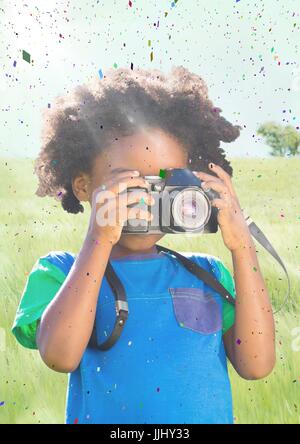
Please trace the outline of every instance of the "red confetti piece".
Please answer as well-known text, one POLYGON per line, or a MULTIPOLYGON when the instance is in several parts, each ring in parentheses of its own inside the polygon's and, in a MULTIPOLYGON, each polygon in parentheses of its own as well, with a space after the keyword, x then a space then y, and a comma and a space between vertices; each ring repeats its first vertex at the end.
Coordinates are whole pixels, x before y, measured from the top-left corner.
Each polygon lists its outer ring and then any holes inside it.
POLYGON ((132 2, 129 0, 129 6, 132 7, 132 2))
POLYGON ((79 423, 78 422, 78 418, 75 418, 74 423, 75 424, 79 423))

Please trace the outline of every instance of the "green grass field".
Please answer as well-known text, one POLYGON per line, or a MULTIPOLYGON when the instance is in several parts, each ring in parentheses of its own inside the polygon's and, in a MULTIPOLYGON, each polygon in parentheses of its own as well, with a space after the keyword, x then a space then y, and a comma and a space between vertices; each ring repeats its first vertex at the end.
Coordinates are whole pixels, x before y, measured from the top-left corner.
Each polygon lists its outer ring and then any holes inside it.
MULTIPOLYGON (((28 274, 37 258, 52 250, 66 250, 77 252, 80 248, 87 226, 89 213, 87 205, 85 214, 71 215, 63 211, 59 202, 49 198, 35 197, 36 179, 32 172, 32 162, 28 160, 2 159, 0 161, 0 181, 1 217, 0 324, 2 335, 2 349, 0 335, 0 423, 64 423, 67 375, 51 371, 41 360, 38 351, 26 349, 19 345, 10 331, 15 314, 28 274), (3 327, 6 333, 3 339, 3 327)), ((249 381, 241 379, 230 366, 229 368, 233 394, 235 422, 255 424, 300 423, 300 352, 292 349, 293 329, 300 326, 300 202, 299 198, 300 180, 300 159, 233 159, 234 176, 233 182, 242 206, 267 236, 287 266, 290 275, 292 291, 291 301, 275 316, 276 328, 277 364, 271 375, 263 380, 249 381)), ((224 247, 220 231, 216 234, 193 236, 169 235, 163 239, 162 244, 181 251, 195 251, 217 255, 232 270, 231 253, 224 247)), ((282 302, 287 286, 284 273, 275 260, 261 247, 256 243, 260 265, 275 308, 282 302)))

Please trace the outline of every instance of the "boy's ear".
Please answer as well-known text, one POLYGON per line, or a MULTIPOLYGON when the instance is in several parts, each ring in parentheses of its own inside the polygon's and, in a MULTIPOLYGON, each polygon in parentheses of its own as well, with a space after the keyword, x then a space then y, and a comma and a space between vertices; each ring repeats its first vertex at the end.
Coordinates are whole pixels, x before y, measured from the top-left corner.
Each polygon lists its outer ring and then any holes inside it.
POLYGON ((91 181, 89 175, 85 173, 80 173, 73 179, 72 183, 72 187, 74 195, 76 196, 79 201, 89 201, 90 193, 90 189, 91 181))

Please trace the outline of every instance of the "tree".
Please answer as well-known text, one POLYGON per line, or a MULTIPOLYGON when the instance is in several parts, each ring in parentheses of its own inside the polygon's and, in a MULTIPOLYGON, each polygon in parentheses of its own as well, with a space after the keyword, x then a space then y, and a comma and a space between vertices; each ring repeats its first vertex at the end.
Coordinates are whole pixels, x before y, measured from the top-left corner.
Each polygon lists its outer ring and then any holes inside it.
POLYGON ((257 131, 257 134, 263 136, 265 139, 267 144, 272 148, 271 155, 274 156, 284 156, 287 154, 295 156, 300 153, 298 149, 300 145, 300 135, 292 125, 288 125, 285 127, 275 122, 267 122, 262 124, 257 131))
POLYGON ((294 156, 299 153, 298 149, 300 145, 300 136, 296 129, 290 125, 289 125, 285 127, 283 136, 284 138, 284 142, 285 146, 287 146, 290 152, 290 154, 294 156))

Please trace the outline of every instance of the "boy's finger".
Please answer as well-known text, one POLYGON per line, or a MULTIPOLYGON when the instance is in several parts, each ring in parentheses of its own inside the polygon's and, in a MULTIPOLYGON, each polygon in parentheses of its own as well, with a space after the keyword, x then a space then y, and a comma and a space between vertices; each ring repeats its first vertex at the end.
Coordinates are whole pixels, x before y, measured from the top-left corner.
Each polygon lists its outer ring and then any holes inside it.
POLYGON ((222 199, 215 199, 211 201, 211 205, 214 207, 215 207, 219 210, 223 209, 227 209, 228 207, 228 202, 222 199))
POLYGON ((118 173, 112 173, 106 176, 104 176, 103 180, 108 180, 112 182, 117 181, 125 177, 139 177, 140 176, 140 172, 135 170, 124 170, 118 173))
POLYGON ((148 221, 152 220, 154 216, 149 211, 134 207, 128 209, 129 211, 128 210, 127 220, 130 219, 145 219, 148 221))
POLYGON ((139 202, 143 199, 145 203, 152 206, 155 202, 154 198, 148 193, 142 190, 137 190, 132 192, 124 193, 117 194, 108 190, 103 191, 99 192, 96 198, 96 204, 101 205, 106 201, 114 203, 116 207, 119 206, 127 206, 127 205, 139 202))
POLYGON ((220 166, 213 163, 210 163, 209 166, 210 170, 218 175, 225 183, 228 187, 232 195, 236 196, 236 194, 231 181, 231 176, 220 166))
POLYGON ((230 192, 226 184, 223 183, 225 182, 219 181, 220 182, 214 181, 204 181, 206 182, 202 182, 202 187, 204 191, 208 189, 212 189, 218 192, 222 196, 225 198, 231 197, 230 196, 230 192))
POLYGON ((148 205, 153 205, 155 202, 154 197, 142 190, 138 191, 135 191, 129 192, 125 194, 119 194, 118 198, 119 202, 119 205, 123 205, 127 206, 133 204, 139 203, 143 203, 143 202, 148 205))
POLYGON ((146 180, 141 177, 123 177, 120 181, 107 184, 106 187, 100 186, 94 190, 93 194, 97 195, 96 196, 96 202, 99 203, 100 199, 102 200, 106 198, 113 198, 130 187, 140 187, 145 188, 149 190, 151 186, 146 180))
POLYGON ((193 171, 193 172, 196 176, 202 180, 216 180, 214 179, 220 180, 217 176, 213 175, 200 171, 196 172, 198 171, 193 171))
POLYGON ((149 182, 142 177, 137 176, 137 177, 128 176, 124 176, 119 180, 115 180, 111 185, 110 189, 111 189, 116 192, 119 193, 125 190, 130 187, 140 187, 145 188, 149 190, 151 186, 149 182))

